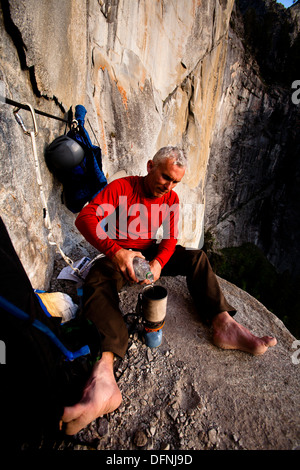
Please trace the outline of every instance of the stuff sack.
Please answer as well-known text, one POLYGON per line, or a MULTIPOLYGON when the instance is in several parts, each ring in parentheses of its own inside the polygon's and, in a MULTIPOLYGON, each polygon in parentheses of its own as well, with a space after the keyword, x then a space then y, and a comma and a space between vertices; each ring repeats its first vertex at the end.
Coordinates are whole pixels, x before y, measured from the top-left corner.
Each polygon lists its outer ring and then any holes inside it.
POLYGON ((102 153, 99 147, 92 144, 90 137, 84 126, 86 113, 85 107, 78 104, 75 108, 75 119, 76 125, 73 125, 71 130, 65 136, 61 136, 54 140, 48 147, 45 152, 46 162, 50 170, 58 179, 63 184, 62 201, 71 212, 76 213, 80 212, 84 205, 89 202, 107 185, 107 181, 102 169, 102 153), (77 147, 70 144, 70 140, 77 143, 77 147), (82 150, 82 155, 79 151, 82 150))
POLYGON ((59 431, 59 424, 64 407, 76 403, 81 397, 83 388, 90 374, 93 363, 101 354, 98 333, 93 325, 83 320, 78 319, 74 329, 71 321, 65 324, 67 328, 60 324, 61 319, 46 315, 21 263, 15 251, 3 222, 0 217, 0 249, 1 271, 0 294, 1 299, 0 314, 0 341, 5 347, 5 357, 0 366, 0 395, 1 431, 0 446, 20 448, 23 444, 37 445, 43 439, 52 439, 59 431), (54 341, 46 334, 35 326, 35 322, 39 322, 69 351, 74 351, 88 344, 90 353, 69 361, 54 341), (24 319, 19 318, 11 313, 3 302, 24 313, 24 319))

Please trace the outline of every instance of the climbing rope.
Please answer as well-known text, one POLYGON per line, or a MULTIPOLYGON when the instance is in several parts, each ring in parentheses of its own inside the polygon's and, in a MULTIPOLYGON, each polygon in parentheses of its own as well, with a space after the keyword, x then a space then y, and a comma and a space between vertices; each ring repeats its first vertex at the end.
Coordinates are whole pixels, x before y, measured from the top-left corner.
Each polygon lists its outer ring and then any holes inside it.
POLYGON ((38 129, 35 115, 35 111, 30 104, 26 103, 25 106, 27 106, 30 110, 33 122, 33 130, 29 131, 26 128, 22 119, 19 114, 20 107, 15 108, 13 112, 17 122, 21 127, 25 135, 31 136, 31 141, 34 159, 37 182, 39 187, 40 193, 43 209, 43 217, 45 226, 48 231, 48 241, 50 245, 55 246, 61 255, 64 260, 79 277, 82 278, 80 271, 77 267, 74 267, 74 263, 63 251, 59 245, 55 240, 53 233, 52 226, 49 214, 46 198, 44 192, 43 185, 37 151, 36 142, 36 138, 38 134, 38 129))

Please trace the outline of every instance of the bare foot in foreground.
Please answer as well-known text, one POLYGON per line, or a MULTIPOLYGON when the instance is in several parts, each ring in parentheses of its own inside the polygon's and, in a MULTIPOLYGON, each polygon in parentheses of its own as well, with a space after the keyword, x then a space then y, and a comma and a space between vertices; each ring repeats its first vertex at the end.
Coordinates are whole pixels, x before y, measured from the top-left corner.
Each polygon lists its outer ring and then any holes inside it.
POLYGON ((121 403, 122 399, 121 393, 116 383, 113 371, 113 363, 114 357, 112 353, 108 352, 104 352, 100 361, 95 364, 92 374, 85 387, 82 398, 79 403, 64 409, 62 420, 66 424, 65 429, 65 433, 69 435, 74 435, 98 417, 111 412, 118 408, 121 403))
POLYGON ((213 343, 217 346, 224 349, 236 349, 256 355, 261 355, 265 353, 268 348, 277 344, 277 341, 274 337, 266 336, 260 338, 254 335, 247 329, 238 323, 230 316, 228 312, 222 312, 215 317, 213 321, 213 343))

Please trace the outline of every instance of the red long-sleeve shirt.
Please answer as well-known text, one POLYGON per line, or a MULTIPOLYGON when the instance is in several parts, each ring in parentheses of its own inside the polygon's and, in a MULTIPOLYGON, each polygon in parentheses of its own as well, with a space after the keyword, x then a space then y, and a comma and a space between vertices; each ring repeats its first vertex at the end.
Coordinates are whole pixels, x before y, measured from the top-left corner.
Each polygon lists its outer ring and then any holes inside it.
POLYGON ((150 247, 155 241, 156 231, 163 224, 163 238, 159 244, 156 258, 163 268, 173 253, 177 242, 177 237, 179 210, 179 200, 177 195, 173 190, 161 197, 147 197, 144 188, 144 177, 130 176, 113 181, 108 185, 86 206, 82 209, 75 222, 78 229, 90 244, 111 259, 120 248, 142 250, 150 247))

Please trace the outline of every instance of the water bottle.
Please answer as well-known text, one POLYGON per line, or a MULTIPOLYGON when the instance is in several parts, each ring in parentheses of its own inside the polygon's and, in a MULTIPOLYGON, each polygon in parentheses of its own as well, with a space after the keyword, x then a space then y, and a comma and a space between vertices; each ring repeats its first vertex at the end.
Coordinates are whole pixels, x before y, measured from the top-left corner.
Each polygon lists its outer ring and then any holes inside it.
POLYGON ((148 261, 139 257, 134 257, 133 260, 133 268, 136 276, 139 281, 142 281, 146 279, 150 281, 152 284, 154 281, 154 277, 151 271, 150 266, 148 261))

